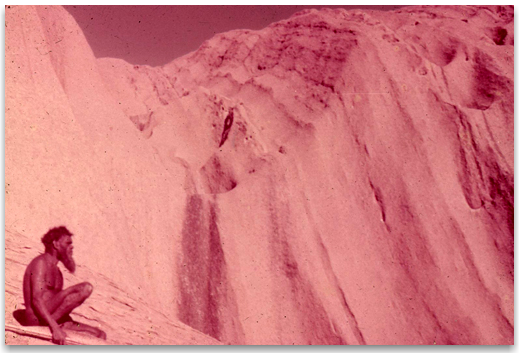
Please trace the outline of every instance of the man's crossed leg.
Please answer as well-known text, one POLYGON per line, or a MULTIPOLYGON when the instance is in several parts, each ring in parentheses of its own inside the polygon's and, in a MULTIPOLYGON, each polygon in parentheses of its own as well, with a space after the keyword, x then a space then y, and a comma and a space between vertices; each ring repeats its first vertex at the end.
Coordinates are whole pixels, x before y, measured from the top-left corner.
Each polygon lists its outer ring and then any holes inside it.
MULTIPOLYGON (((84 302, 91 294, 93 290, 93 286, 86 281, 63 290, 54 295, 47 295, 47 298, 44 298, 44 304, 54 320, 64 329, 80 332, 88 333, 100 338, 106 339, 106 334, 101 330, 92 326, 72 320, 70 313, 84 302)), ((28 311, 24 310, 17 310, 14 314, 15 318, 24 326, 49 326, 41 317, 40 319, 32 310, 28 311)))

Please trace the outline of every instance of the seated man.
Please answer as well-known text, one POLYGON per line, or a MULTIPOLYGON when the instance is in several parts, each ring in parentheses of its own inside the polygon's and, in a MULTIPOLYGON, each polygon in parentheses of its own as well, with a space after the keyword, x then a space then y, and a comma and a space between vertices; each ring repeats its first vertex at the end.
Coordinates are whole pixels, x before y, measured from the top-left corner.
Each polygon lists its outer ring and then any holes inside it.
POLYGON ((91 295, 93 288, 91 284, 87 282, 81 283, 63 290, 63 276, 57 265, 60 260, 72 274, 75 270, 75 263, 72 256, 72 233, 65 227, 62 226, 50 229, 42 238, 42 242, 45 246, 45 253, 33 259, 26 269, 23 281, 23 292, 26 310, 15 312, 15 318, 24 326, 49 326, 52 333, 53 343, 64 344, 66 336, 64 329, 86 332, 106 340, 106 333, 94 327, 73 321, 69 314, 80 305, 91 295))

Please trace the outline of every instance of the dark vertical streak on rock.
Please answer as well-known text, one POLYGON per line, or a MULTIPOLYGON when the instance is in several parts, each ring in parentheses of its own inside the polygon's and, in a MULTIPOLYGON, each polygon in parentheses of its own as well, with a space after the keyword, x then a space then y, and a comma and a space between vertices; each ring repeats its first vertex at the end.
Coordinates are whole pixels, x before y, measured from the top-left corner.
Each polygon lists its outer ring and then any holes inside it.
POLYGON ((444 68, 440 67, 444 84, 445 87, 449 97, 450 97, 451 100, 453 100, 453 97, 450 91, 450 87, 448 83, 444 69, 444 68))
MULTIPOLYGON (((426 315, 425 320, 419 324, 414 335, 420 335, 427 342, 434 337, 439 342, 446 344, 450 342, 473 342, 477 340, 474 330, 475 324, 469 319, 453 314, 459 312, 459 305, 457 300, 451 293, 441 292, 435 280, 431 282, 431 278, 438 278, 439 268, 431 251, 432 245, 422 223, 419 218, 413 216, 418 213, 410 202, 410 198, 402 182, 394 189, 402 191, 387 200, 387 206, 390 219, 400 219, 400 223, 395 225, 392 235, 391 248, 387 250, 392 254, 392 260, 400 270, 399 279, 394 288, 395 292, 403 299, 398 303, 404 312, 412 312, 419 316, 422 311, 426 315), (444 320, 455 315, 457 319, 449 322, 444 320), (424 297, 419 302, 414 299, 424 297), (430 306, 435 307, 435 311, 430 310, 430 306)), ((459 237, 454 239, 468 269, 471 273, 477 272, 469 248, 464 239, 462 234, 458 233, 459 237)))
MULTIPOLYGON (((301 271, 296 258, 292 250, 288 240, 289 232, 288 226, 285 220, 290 217, 288 205, 282 204, 272 204, 270 207, 270 213, 272 226, 271 243, 274 272, 283 274, 283 277, 278 279, 281 281, 287 281, 290 289, 289 299, 291 304, 295 307, 296 311, 300 317, 297 324, 301 327, 302 333, 306 334, 306 341, 302 344, 331 344, 335 345, 346 344, 345 340, 338 334, 333 326, 323 305, 316 294, 311 282, 306 278, 304 273, 301 271)), ((279 288, 288 288, 284 285, 279 288)))
POLYGON ((220 338, 219 304, 219 299, 222 299, 222 279, 223 275, 222 271, 225 267, 224 255, 221 247, 220 236, 217 225, 215 208, 212 204, 210 208, 209 231, 209 253, 210 257, 208 260, 209 271, 207 281, 208 279, 208 296, 207 309, 206 332, 213 337, 220 338))
POLYGON ((238 315, 235 300, 234 293, 227 280, 226 271, 226 264, 220 236, 216 206, 212 202, 205 200, 199 195, 189 195, 187 202, 182 234, 182 258, 179 265, 180 279, 180 289, 179 318, 187 324, 211 336, 220 340, 226 339, 238 342, 243 338, 243 331, 241 327, 236 321, 238 315))
MULTIPOLYGON (((452 345, 453 341, 449 337, 449 333, 443 327, 439 319, 435 313, 427 303, 423 300, 421 300, 422 304, 428 313, 432 318, 437 332, 435 333, 434 344, 439 345, 452 345)), ((461 334, 462 336, 462 331, 465 327, 461 327, 461 334)))
POLYGON ((343 305, 346 311, 348 316, 353 320, 353 325, 352 325, 354 333, 360 344, 365 345, 366 345, 366 342, 360 329, 359 328, 356 318, 347 302, 346 297, 342 288, 338 286, 338 288, 340 292, 342 297, 343 305))
MULTIPOLYGON (((330 258, 329 253, 322 240, 320 233, 316 229, 314 220, 308 204, 304 202, 306 214, 309 219, 309 223, 313 225, 314 233, 319 243, 319 247, 325 271, 329 274, 333 287, 336 288, 339 297, 344 308, 345 313, 348 318, 351 329, 359 344, 365 345, 366 342, 360 329, 354 314, 349 306, 344 292, 340 286, 339 281, 335 273, 334 273, 330 258)), ((341 344, 347 344, 349 343, 339 336, 345 343, 341 344)), ((333 326, 334 332, 336 332, 335 326, 333 326)), ((305 195, 303 195, 302 199, 305 199, 305 195)))
POLYGON ((484 208, 494 222, 497 229, 490 234, 494 241, 504 263, 512 274, 514 266, 514 179, 507 171, 503 170, 497 161, 500 157, 492 148, 483 149, 474 134, 471 122, 467 116, 455 106, 451 106, 459 129, 458 135, 460 147, 460 157, 461 169, 459 173, 459 178, 467 203, 473 209, 484 208), (501 231, 504 223, 506 229, 501 231))
MULTIPOLYGON (((505 161, 506 159, 501 150, 498 144, 493 132, 490 127, 488 120, 488 118, 483 110, 482 112, 481 110, 482 117, 484 121, 486 129, 492 142, 493 142, 493 149, 495 153, 499 156, 501 160, 505 161)), ((513 134, 513 139, 514 137, 514 135, 513 134)), ((514 131, 512 133, 514 134, 514 131)))
MULTIPOLYGON (((472 252, 469 246, 466 238, 458 223, 454 221, 451 224, 452 229, 451 233, 459 245, 461 249, 460 253, 466 266, 471 273, 475 273, 478 281, 477 285, 481 287, 485 293, 489 294, 494 293, 494 289, 487 288, 485 285, 481 275, 475 263, 475 260, 472 252)), ((502 309, 498 305, 496 310, 500 315, 501 324, 503 324, 502 331, 507 330, 513 327, 510 322, 506 319, 502 313, 502 309)), ((467 342, 475 342, 477 338, 469 336, 469 332, 467 332, 468 337, 467 342)), ((514 280, 512 272, 511 274, 511 281, 514 280)), ((496 299, 492 299, 496 304, 497 300, 496 299)), ((456 341, 461 342, 460 339, 456 341)))
POLYGON ((203 250, 207 245, 203 232, 204 222, 202 212, 202 200, 200 196, 196 195, 188 196, 182 234, 182 261, 180 265, 180 295, 179 316, 182 321, 191 326, 201 331, 205 331, 205 324, 206 315, 205 310, 207 298, 202 297, 200 293, 209 293, 208 288, 209 268, 205 266, 202 256, 203 250))
POLYGON ((474 139, 473 132, 470 125, 467 121, 465 115, 455 107, 453 106, 459 123, 458 124, 459 129, 458 133, 458 137, 460 145, 460 154, 462 169, 462 171, 459 176, 465 197, 468 204, 472 209, 479 209, 483 204, 480 193, 483 188, 482 181, 482 172, 476 154, 479 152, 475 150, 476 145, 474 139))

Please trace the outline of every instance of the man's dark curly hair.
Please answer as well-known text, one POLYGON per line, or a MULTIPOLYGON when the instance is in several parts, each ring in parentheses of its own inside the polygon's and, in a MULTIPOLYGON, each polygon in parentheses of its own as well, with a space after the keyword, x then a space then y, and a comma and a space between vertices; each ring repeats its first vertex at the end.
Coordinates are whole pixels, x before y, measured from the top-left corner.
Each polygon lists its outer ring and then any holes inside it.
POLYGON ((58 240, 63 236, 67 236, 66 235, 70 236, 74 235, 64 226, 59 226, 61 227, 56 227, 51 229, 43 236, 41 240, 45 247, 45 252, 49 252, 52 248, 53 241, 58 240))

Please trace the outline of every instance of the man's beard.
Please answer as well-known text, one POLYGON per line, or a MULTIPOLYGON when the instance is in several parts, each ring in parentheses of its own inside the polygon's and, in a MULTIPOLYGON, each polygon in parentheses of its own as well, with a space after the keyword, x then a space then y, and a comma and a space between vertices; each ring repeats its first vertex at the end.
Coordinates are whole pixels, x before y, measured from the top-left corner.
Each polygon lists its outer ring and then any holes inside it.
POLYGON ((68 271, 72 273, 74 273, 76 268, 75 262, 71 254, 65 253, 60 256, 60 260, 68 271))

